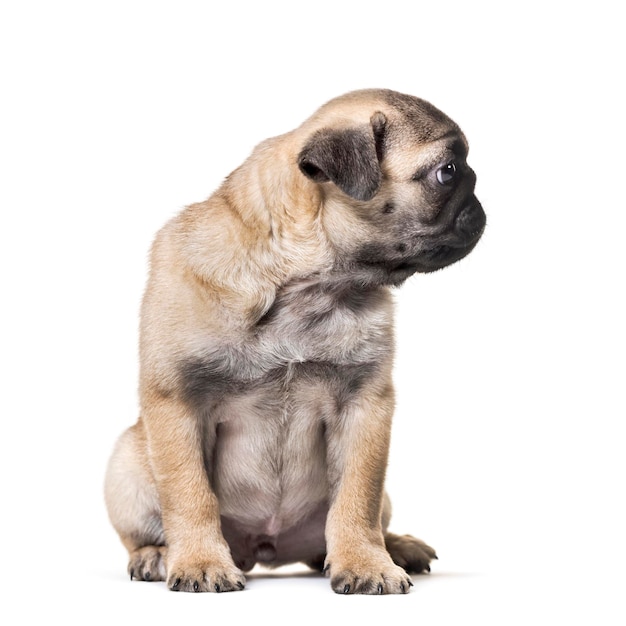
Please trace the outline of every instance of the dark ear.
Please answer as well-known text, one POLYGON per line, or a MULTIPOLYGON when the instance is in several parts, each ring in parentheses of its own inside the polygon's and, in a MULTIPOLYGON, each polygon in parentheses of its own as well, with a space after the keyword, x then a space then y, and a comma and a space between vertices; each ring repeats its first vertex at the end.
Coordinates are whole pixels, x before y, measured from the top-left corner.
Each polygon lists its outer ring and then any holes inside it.
POLYGON ((381 183, 382 175, 379 163, 379 158, 386 119, 382 113, 377 112, 373 116, 370 124, 359 127, 344 129, 321 129, 312 136, 299 154, 298 163, 300 169, 307 177, 316 182, 331 181, 350 197, 363 201, 371 199, 376 193, 381 183))

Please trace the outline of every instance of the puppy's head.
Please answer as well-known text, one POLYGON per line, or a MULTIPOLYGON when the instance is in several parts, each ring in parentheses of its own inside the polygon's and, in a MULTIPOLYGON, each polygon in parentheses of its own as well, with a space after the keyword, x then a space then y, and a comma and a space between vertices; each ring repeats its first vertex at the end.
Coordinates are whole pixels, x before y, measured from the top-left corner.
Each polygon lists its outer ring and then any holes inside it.
POLYGON ((431 272, 458 261, 472 250, 484 230, 486 219, 482 208, 474 193, 476 176, 467 163, 468 144, 459 127, 436 108, 420 99, 386 90, 365 90, 348 94, 325 105, 304 127, 305 139, 298 156, 298 165, 302 174, 318 185, 322 198, 323 219, 340 265, 357 272, 362 280, 386 284, 400 284, 414 272, 431 272))

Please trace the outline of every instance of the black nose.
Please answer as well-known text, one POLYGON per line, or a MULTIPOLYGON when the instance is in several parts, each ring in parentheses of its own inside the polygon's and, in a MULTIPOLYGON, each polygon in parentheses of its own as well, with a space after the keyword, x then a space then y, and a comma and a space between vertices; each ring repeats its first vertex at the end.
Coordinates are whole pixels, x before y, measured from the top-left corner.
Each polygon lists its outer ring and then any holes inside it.
POLYGON ((479 237, 484 229, 486 222, 486 217, 480 202, 473 196, 469 203, 462 208, 457 217, 455 223, 455 229, 462 238, 470 241, 479 237))

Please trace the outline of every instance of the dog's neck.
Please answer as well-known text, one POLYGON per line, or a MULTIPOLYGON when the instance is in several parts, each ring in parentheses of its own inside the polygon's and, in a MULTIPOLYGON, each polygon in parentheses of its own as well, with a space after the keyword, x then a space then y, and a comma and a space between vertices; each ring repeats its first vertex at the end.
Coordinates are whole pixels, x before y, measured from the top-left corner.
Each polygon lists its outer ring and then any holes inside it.
MULTIPOLYGON (((290 149, 291 138, 289 134, 262 142, 244 164, 229 175, 216 193, 204 202, 188 207, 189 221, 198 225, 179 240, 185 248, 184 257, 188 259, 189 268, 200 284, 207 286, 207 292, 219 294, 221 305, 239 316, 245 311, 245 323, 251 323, 264 315, 271 306, 281 288, 295 279, 329 271, 335 263, 321 221, 322 198, 319 189, 288 163, 291 157, 295 160, 296 146, 290 149), (225 209, 239 220, 243 229, 229 240, 229 228, 218 220, 225 209), (211 254, 216 245, 223 249, 232 248, 231 263, 216 263, 211 254), (276 150, 276 142, 282 142, 286 149, 276 150), (207 241, 207 231, 213 235, 214 241, 207 241), (286 161, 281 166, 277 159, 286 161), (249 254, 241 254, 243 248, 249 254)), ((175 221, 171 228, 177 229, 175 221)))

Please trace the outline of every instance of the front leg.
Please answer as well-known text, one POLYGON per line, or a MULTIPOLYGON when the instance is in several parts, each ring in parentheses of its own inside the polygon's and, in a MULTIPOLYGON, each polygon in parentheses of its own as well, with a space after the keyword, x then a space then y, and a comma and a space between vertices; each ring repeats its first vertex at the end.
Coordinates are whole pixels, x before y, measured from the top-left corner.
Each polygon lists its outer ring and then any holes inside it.
POLYGON ((391 420, 394 405, 392 384, 386 380, 382 380, 368 385, 333 418, 327 428, 329 483, 333 488, 326 528, 327 555, 325 569, 330 575, 332 589, 338 593, 384 594, 391 593, 407 593, 412 583, 405 570, 394 564, 385 546, 381 521, 384 483, 389 445, 391 420))
POLYGON ((246 581, 242 573, 235 565, 228 546, 221 532, 219 508, 217 498, 210 486, 205 467, 204 450, 204 439, 200 420, 192 409, 176 398, 157 395, 144 402, 143 416, 148 434, 148 448, 160 502, 163 526, 168 549, 167 558, 167 585, 171 590, 196 592, 207 591, 217 592, 243 589, 246 581))

